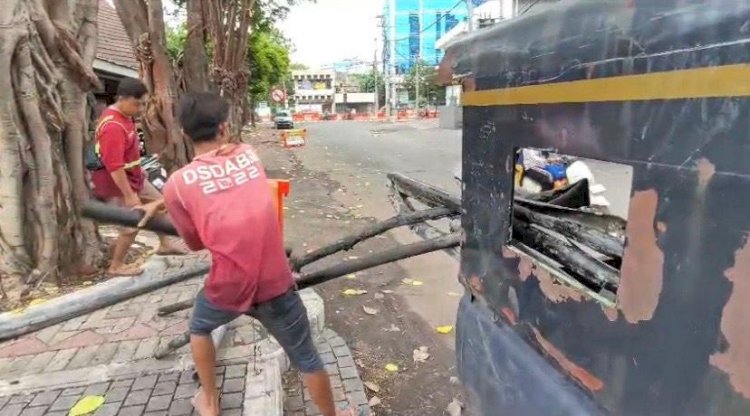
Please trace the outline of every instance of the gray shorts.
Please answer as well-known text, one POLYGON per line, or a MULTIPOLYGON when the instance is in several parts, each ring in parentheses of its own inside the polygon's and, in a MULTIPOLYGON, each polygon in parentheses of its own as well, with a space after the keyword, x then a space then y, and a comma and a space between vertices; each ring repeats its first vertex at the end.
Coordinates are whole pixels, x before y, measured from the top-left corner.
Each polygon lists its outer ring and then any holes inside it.
MULTIPOLYGON (((311 329, 306 309, 298 293, 291 289, 285 294, 255 306, 245 314, 258 320, 279 343, 289 357, 293 366, 303 373, 312 373, 317 371, 324 370, 324 365, 316 349, 312 338, 311 329)), ((222 310, 211 303, 205 296, 202 289, 196 297, 192 316, 189 325, 190 334, 208 337, 212 331, 222 325, 227 324, 242 314, 222 310)))

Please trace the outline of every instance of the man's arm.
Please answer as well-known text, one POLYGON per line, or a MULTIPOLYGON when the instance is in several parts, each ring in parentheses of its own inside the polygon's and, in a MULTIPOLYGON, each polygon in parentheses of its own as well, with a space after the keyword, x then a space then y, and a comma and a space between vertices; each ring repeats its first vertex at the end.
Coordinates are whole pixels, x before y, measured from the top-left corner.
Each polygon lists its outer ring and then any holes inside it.
POLYGON ((128 179, 124 167, 114 171, 110 171, 110 174, 114 182, 123 195, 125 204, 128 206, 133 207, 140 205, 141 201, 138 195, 132 188, 128 179))
POLYGON ((198 251, 205 248, 190 214, 185 207, 183 201, 179 197, 177 187, 178 185, 170 181, 168 181, 164 189, 164 198, 163 203, 166 208, 170 218, 173 224, 182 238, 190 249, 194 251, 198 251))
POLYGON ((115 184, 121 192, 124 198, 126 205, 133 207, 140 205, 140 199, 137 194, 132 188, 128 179, 125 169, 125 141, 127 140, 126 133, 123 127, 113 122, 110 122, 102 127, 98 138, 99 142, 102 163, 110 174, 115 184))

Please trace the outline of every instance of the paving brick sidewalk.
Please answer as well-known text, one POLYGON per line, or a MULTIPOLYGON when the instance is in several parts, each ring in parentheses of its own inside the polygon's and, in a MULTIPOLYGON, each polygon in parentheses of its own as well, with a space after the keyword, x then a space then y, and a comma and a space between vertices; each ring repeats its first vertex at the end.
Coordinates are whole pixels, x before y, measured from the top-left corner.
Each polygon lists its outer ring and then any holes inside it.
MULTIPOLYGON (((101 415, 187 415, 193 412, 188 400, 196 390, 192 380, 192 361, 186 347, 161 360, 153 359, 154 350, 186 330, 189 311, 182 311, 167 317, 156 316, 159 307, 193 297, 202 285, 202 278, 194 278, 126 301, 0 344, 0 416, 64 415, 82 396, 102 394, 107 402, 94 414, 101 415)), ((230 324, 217 355, 222 364, 217 370, 222 384, 224 415, 280 415, 284 393, 281 386, 281 373, 285 368, 286 360, 277 344, 269 340, 264 328, 254 320, 243 316, 230 324)), ((333 381, 336 386, 351 385, 350 390, 337 390, 337 398, 359 405, 367 401, 359 393, 362 389, 348 349, 336 334, 324 328, 323 302, 311 289, 300 292, 309 312, 314 334, 325 334, 318 344, 331 372, 341 382, 333 381)), ((303 396, 302 401, 309 407, 309 397, 303 396)), ((178 260, 177 267, 186 265, 178 260)))
MULTIPOLYGON (((186 322, 188 311, 182 311, 166 317, 157 317, 158 307, 193 298, 203 283, 201 278, 193 278, 125 301, 12 340, 0 344, 0 373, 6 379, 35 374, 68 370, 117 362, 145 359, 152 355, 155 347, 182 333, 187 329, 186 322)), ((169 262, 177 268, 195 264, 201 259, 162 259, 152 260, 169 262)))
MULTIPOLYGON (((133 415, 171 415, 178 416, 191 415, 194 411, 190 401, 196 389, 196 384, 193 380, 191 371, 168 371, 163 373, 125 378, 83 386, 61 389, 53 389, 31 394, 18 394, 10 397, 0 398, 0 416, 66 415, 71 407, 83 397, 91 395, 103 395, 106 403, 93 414, 98 416, 133 415)), ((241 415, 245 398, 244 394, 248 365, 217 366, 218 380, 223 389, 222 404, 222 415, 231 416, 241 415)))
MULTIPOLYGON (((317 343, 318 350, 329 374, 337 407, 342 409, 354 406, 359 408, 361 416, 369 415, 368 399, 365 393, 363 384, 349 348, 343 338, 330 329, 325 329, 317 343)), ((296 371, 291 371, 286 375, 284 408, 287 416, 317 416, 321 414, 313 403, 307 389, 303 386, 301 378, 296 371)))
MULTIPOLYGON (((100 395, 105 397, 105 403, 93 414, 97 416, 163 415, 184 416, 195 414, 190 401, 197 387, 192 371, 178 371, 169 370, 135 376, 118 377, 109 381, 64 388, 52 388, 34 392, 26 392, 0 398, 0 416, 34 416, 41 415, 64 416, 81 398, 91 395, 100 395)), ((260 377, 261 370, 253 363, 221 365, 216 368, 217 380, 222 390, 222 416, 248 415, 253 416, 268 416, 272 410, 264 400, 271 392, 263 390, 269 384, 260 377)), ((363 385, 353 361, 350 350, 341 337, 328 328, 321 335, 316 344, 331 378, 337 407, 342 408, 357 406, 362 416, 370 415, 363 385)), ((320 415, 296 372, 290 371, 289 381, 285 387, 284 414, 288 416, 313 416, 320 415)))

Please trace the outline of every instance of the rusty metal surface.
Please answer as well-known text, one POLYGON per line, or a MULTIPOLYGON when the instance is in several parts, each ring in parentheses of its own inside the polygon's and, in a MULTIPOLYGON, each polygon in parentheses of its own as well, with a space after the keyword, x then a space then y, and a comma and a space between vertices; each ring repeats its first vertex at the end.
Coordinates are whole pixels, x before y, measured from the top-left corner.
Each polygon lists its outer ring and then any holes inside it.
MULTIPOLYGON (((583 103, 557 102, 538 104, 468 105, 464 110, 462 223, 465 231, 460 279, 471 293, 459 309, 457 349, 459 370, 480 414, 641 415, 733 415, 750 414, 750 290, 750 97, 723 93, 713 97, 622 100, 583 103), (562 284, 553 274, 510 247, 514 151, 520 147, 554 147, 561 153, 632 165, 633 181, 625 250, 616 307, 605 306, 585 292, 562 284), (555 411, 537 413, 545 404, 555 411)), ((693 68, 718 68, 750 62, 750 2, 737 0, 614 0, 606 1, 568 1, 482 31, 452 46, 440 69, 443 80, 461 80, 467 92, 659 73, 675 73, 693 68)), ((743 89, 750 80, 729 78, 725 81, 743 89)))

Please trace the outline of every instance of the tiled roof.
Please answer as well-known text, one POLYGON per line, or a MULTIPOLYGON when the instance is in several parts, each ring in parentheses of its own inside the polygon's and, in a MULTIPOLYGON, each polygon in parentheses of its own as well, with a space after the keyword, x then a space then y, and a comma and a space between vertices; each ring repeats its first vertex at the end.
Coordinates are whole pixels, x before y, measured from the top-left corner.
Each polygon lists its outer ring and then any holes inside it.
POLYGON ((96 58, 103 61, 136 70, 138 69, 138 62, 135 57, 134 49, 117 13, 117 12, 107 0, 99 0, 98 25, 98 40, 96 58))

